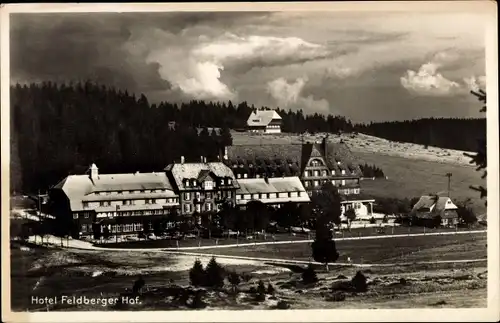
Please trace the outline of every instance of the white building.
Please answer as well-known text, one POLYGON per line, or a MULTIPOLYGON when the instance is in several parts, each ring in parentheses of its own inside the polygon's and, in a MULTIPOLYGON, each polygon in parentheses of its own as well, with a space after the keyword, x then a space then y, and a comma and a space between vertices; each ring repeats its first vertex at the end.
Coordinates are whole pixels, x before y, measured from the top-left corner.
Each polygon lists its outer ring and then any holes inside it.
POLYGON ((276 111, 272 110, 257 110, 251 113, 247 121, 247 128, 249 132, 253 133, 270 134, 281 133, 281 129, 282 119, 276 111))

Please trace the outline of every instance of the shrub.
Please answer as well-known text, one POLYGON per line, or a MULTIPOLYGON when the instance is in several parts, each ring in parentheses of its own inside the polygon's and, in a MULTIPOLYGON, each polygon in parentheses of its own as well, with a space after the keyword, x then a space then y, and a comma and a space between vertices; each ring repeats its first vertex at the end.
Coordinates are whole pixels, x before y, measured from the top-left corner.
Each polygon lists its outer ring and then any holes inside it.
POLYGON ((269 283, 267 289, 267 294, 272 295, 275 293, 275 289, 271 283, 269 283))
POLYGON ((251 294, 255 294, 257 293, 257 289, 253 286, 251 287, 250 287, 248 292, 251 294))
POLYGON ((134 283, 133 287, 132 288, 132 293, 135 295, 139 293, 144 286, 145 284, 145 282, 141 275, 134 283))
POLYGON ((202 265, 200 260, 197 259, 194 263, 193 267, 190 269, 189 274, 190 281, 191 285, 196 286, 201 286, 205 285, 205 279, 206 273, 202 265))
POLYGON ((191 303, 191 308, 199 309, 201 308, 205 308, 207 304, 203 301, 202 295, 201 291, 197 291, 199 292, 196 292, 191 303))
POLYGON ((238 285, 240 284, 241 280, 239 275, 234 271, 233 271, 229 273, 228 278, 229 283, 233 286, 234 291, 236 291, 238 285))
POLYGON ((263 281, 261 280, 259 280, 256 292, 260 294, 265 294, 266 292, 266 288, 263 281))
POLYGON ((376 222, 375 218, 373 217, 371 217, 369 221, 370 221, 370 224, 375 224, 376 222))
POLYGON ((358 271, 354 277, 352 278, 351 282, 353 289, 357 292, 366 292, 367 290, 367 279, 361 271, 358 271))
POLYGON ((224 270, 216 261, 215 257, 212 257, 212 258, 207 265, 205 271, 205 278, 206 276, 205 286, 210 287, 219 288, 223 286, 224 286, 224 270))
POLYGON ((277 309, 288 309, 290 308, 290 304, 287 301, 282 300, 278 301, 278 302, 276 306, 277 309))
POLYGON ((330 295, 327 295, 326 298, 327 301, 331 301, 335 302, 344 301, 346 298, 346 296, 344 292, 335 292, 330 295))
POLYGON ((317 282, 318 280, 317 275, 314 269, 311 264, 309 264, 302 274, 302 280, 304 284, 312 284, 317 282))
POLYGON ((342 281, 336 281, 332 283, 332 292, 341 291, 347 291, 345 292, 351 291, 353 290, 353 286, 351 282, 352 281, 344 280, 342 281))

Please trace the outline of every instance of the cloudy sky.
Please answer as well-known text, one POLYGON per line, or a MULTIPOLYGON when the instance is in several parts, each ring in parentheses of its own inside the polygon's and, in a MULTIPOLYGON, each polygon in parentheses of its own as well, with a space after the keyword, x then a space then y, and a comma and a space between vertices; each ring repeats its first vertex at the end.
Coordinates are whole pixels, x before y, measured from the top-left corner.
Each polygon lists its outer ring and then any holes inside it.
POLYGON ((11 14, 11 82, 63 81, 89 79, 147 95, 151 102, 188 100, 192 99, 246 101, 252 104, 296 110, 301 109, 306 113, 330 113, 343 115, 357 122, 409 119, 423 117, 480 117, 478 101, 468 93, 470 89, 483 85, 485 77, 484 30, 485 18, 478 14, 350 12, 313 12, 180 13, 11 14))

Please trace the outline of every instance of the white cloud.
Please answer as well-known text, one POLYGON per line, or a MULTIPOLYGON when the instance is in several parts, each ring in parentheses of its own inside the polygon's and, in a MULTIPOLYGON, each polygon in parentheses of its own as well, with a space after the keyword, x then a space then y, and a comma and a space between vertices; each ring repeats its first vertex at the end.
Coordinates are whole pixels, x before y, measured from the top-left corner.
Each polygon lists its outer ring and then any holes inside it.
POLYGON ((307 81, 307 78, 297 78, 293 83, 288 83, 287 80, 281 77, 267 83, 267 91, 281 108, 288 108, 294 110, 302 109, 307 112, 312 113, 316 112, 321 113, 329 113, 329 103, 325 99, 315 100, 312 95, 306 97, 302 96, 302 92, 307 81))
POLYGON ((441 74, 437 72, 439 64, 430 62, 421 66, 418 71, 408 70, 405 76, 400 77, 401 85, 410 91, 424 95, 447 95, 460 88, 460 85, 456 82, 447 79, 441 74))
POLYGON ((476 76, 472 76, 470 77, 462 79, 467 86, 469 90, 477 91, 480 89, 485 90, 486 84, 486 77, 484 76, 474 77, 476 76))
POLYGON ((224 82, 222 78, 222 71, 228 68, 243 66, 248 67, 279 64, 285 64, 312 59, 325 56, 329 53, 323 46, 307 42, 297 37, 277 37, 253 35, 242 37, 230 33, 226 33, 218 37, 209 37, 201 34, 197 39, 187 38, 182 34, 176 35, 157 29, 151 32, 142 30, 136 32, 125 46, 131 55, 143 55, 148 63, 158 63, 160 76, 170 82, 173 88, 179 90, 185 95, 198 99, 236 99, 238 95, 237 91, 224 82))

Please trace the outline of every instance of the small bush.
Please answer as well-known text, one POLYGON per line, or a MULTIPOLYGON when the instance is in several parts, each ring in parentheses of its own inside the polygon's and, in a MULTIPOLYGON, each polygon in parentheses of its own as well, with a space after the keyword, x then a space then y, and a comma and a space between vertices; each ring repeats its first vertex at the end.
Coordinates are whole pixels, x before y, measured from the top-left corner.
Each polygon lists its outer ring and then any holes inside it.
POLYGON ((351 282, 352 281, 344 280, 342 281, 336 281, 332 283, 332 292, 341 291, 347 291, 345 292, 351 291, 353 290, 353 286, 351 282))
POLYGON ((278 301, 278 302, 276 306, 277 309, 288 309, 290 308, 290 304, 287 301, 282 300, 278 301))
POLYGON ((267 289, 267 294, 272 295, 275 293, 275 289, 271 283, 269 283, 267 289))
POLYGON ((191 285, 196 286, 201 286, 205 285, 205 276, 206 274, 202 264, 201 265, 201 261, 197 259, 194 263, 193 267, 190 269, 189 274, 190 281, 191 285))
POLYGON ((317 275, 314 269, 310 263, 308 266, 302 274, 302 280, 304 284, 313 284, 317 282, 318 280, 317 275))
POLYGON ((333 294, 327 295, 325 299, 328 301, 337 302, 344 301, 346 298, 346 296, 344 292, 334 292, 333 294))
POLYGON ((259 280, 257 288, 257 290, 256 290, 258 294, 265 294, 266 292, 266 288, 263 281, 261 280, 259 280))
POLYGON ((257 293, 255 296, 255 300, 258 302, 266 301, 265 300, 266 298, 265 293, 257 293))
POLYGON ((255 294, 257 293, 257 289, 253 286, 251 287, 250 287, 248 292, 251 294, 255 294))
POLYGON ((203 301, 202 297, 202 293, 198 291, 194 296, 190 307, 196 309, 205 308, 207 304, 203 301))
POLYGON ((366 292, 367 290, 367 279, 361 271, 358 271, 351 281, 351 284, 353 288, 356 292, 366 292))

